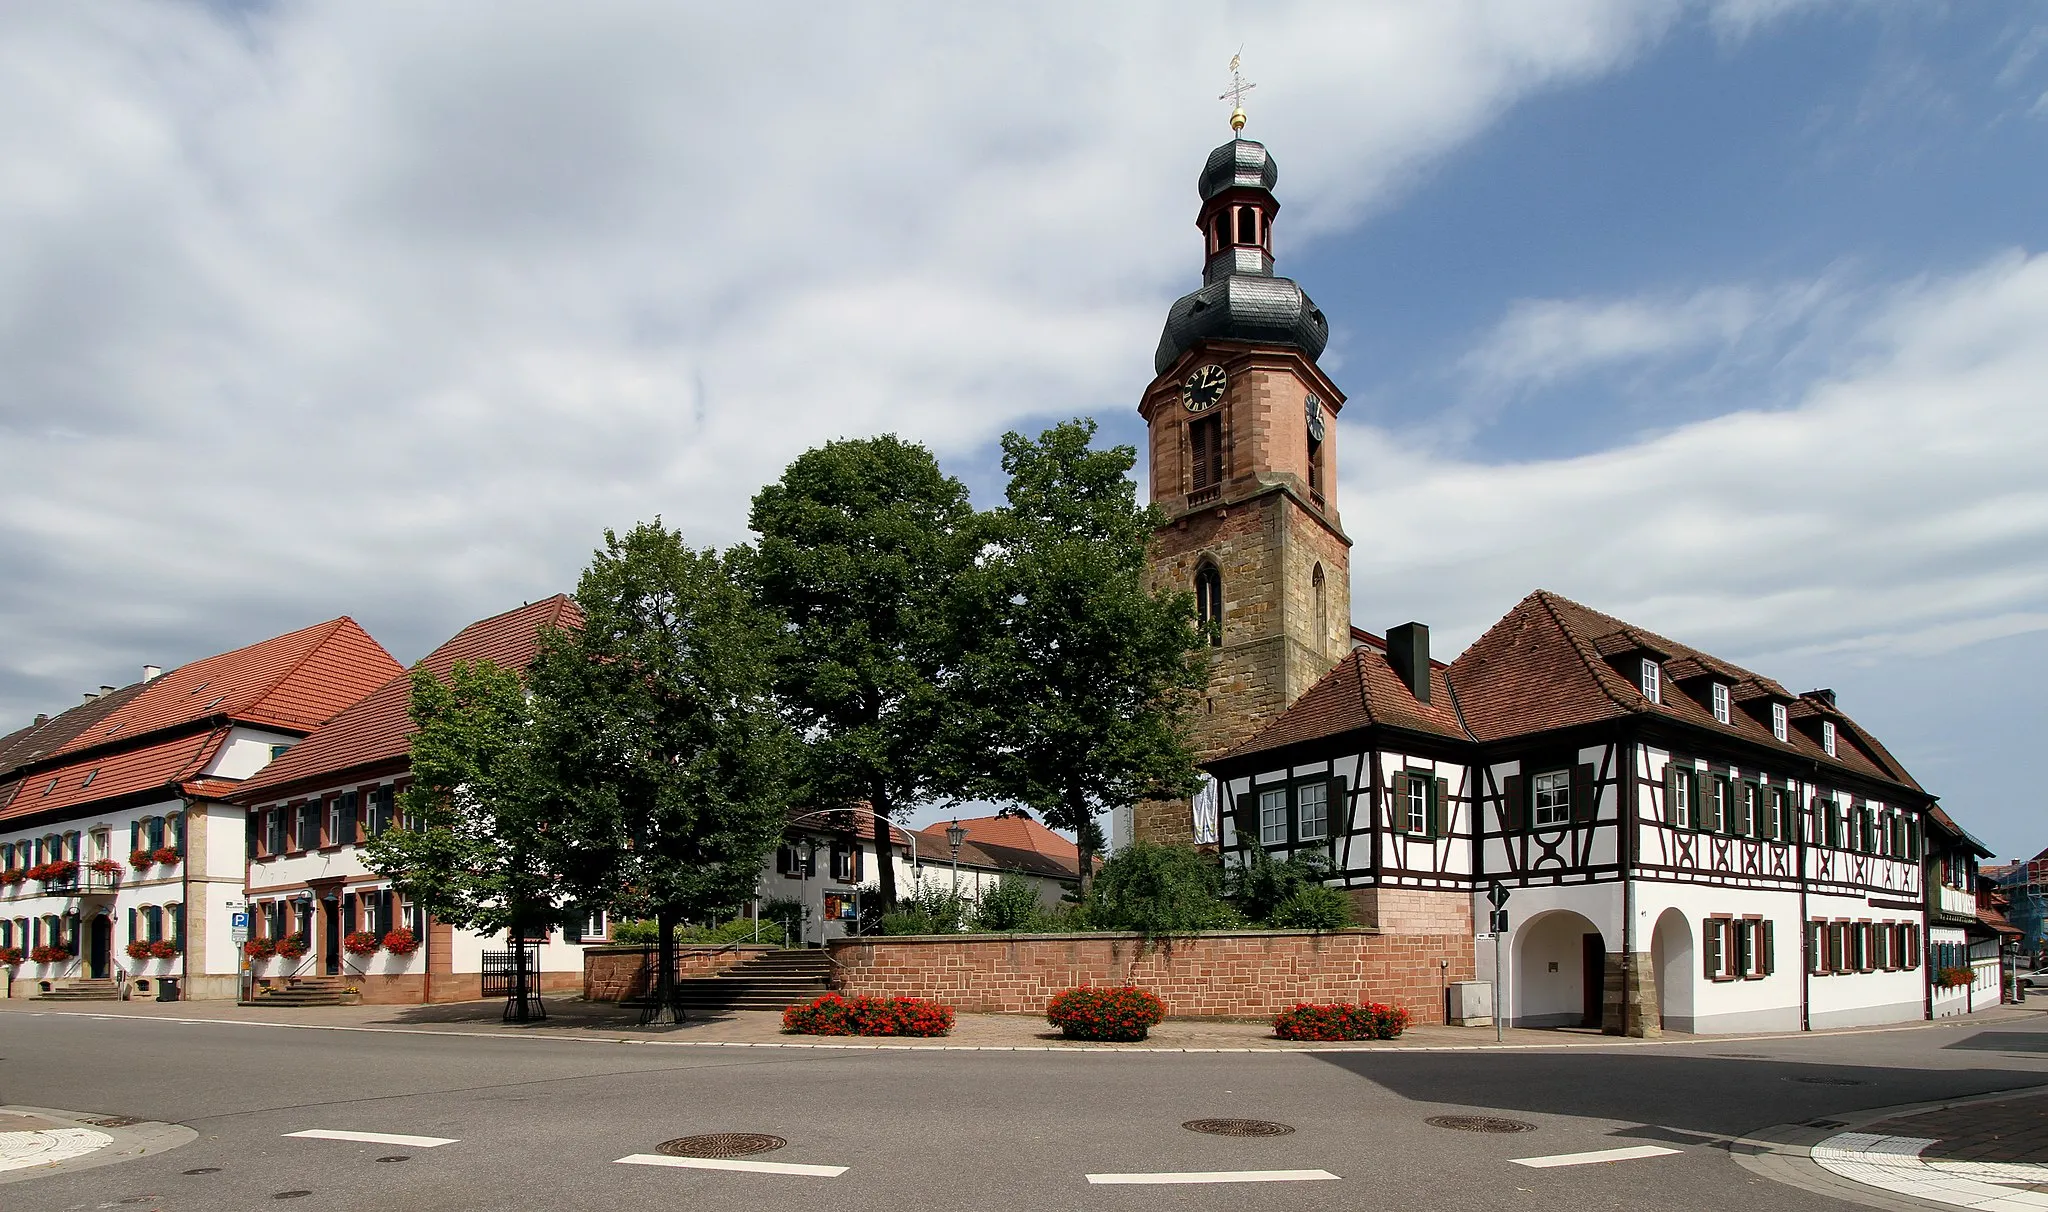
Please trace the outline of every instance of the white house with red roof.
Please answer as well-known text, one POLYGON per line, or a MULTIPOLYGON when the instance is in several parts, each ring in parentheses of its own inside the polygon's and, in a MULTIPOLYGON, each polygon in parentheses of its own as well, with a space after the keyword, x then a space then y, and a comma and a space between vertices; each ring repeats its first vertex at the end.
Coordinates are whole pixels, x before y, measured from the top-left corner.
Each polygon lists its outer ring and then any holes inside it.
POLYGON ((161 982, 174 981, 185 998, 235 997, 239 954, 230 931, 231 906, 244 898, 244 811, 228 797, 279 754, 401 669, 395 660, 352 620, 344 617, 163 672, 148 668, 142 681, 123 688, 105 687, 66 712, 0 739, 0 949, 23 954, 10 970, 12 991, 155 995, 161 982))

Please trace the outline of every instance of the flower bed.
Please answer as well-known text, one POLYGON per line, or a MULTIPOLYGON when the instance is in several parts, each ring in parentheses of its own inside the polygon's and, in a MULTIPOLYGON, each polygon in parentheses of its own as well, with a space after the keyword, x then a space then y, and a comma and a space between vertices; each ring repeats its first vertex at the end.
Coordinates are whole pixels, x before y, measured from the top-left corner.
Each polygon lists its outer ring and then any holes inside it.
POLYGON ((886 998, 860 997, 849 1000, 830 992, 807 1004, 790 1006, 783 1012, 783 1030, 790 1033, 831 1036, 943 1036, 950 1032, 955 1018, 952 1008, 919 998, 886 998))
POLYGON ((20 947, 7 946, 0 948, 0 966, 9 967, 20 965, 27 957, 20 947))
POLYGON ((411 929, 401 927, 392 930, 383 936, 382 943, 385 949, 395 955, 404 956, 413 953, 418 947, 418 940, 411 929))
POLYGON ((354 931, 347 934, 343 942, 344 949, 352 955, 361 957, 375 954, 382 946, 382 938, 373 931, 354 931))
POLYGON ((41 964, 66 962, 71 958, 71 953, 63 947, 50 945, 44 945, 33 948, 29 953, 29 957, 33 962, 41 964))
POLYGON ((1324 1042, 1360 1040, 1383 1040, 1396 1038, 1410 1025, 1411 1015, 1407 1010, 1378 1003, 1337 1003, 1316 1005, 1303 1003, 1281 1012, 1274 1020, 1274 1035, 1286 1040, 1324 1042))
POLYGON ((254 960, 265 960, 276 954, 276 945, 272 940, 262 937, 253 937, 246 940, 243 945, 243 949, 246 955, 254 960))
POLYGON ((1166 1016, 1166 1006, 1156 995, 1133 987, 1111 988, 1081 987, 1063 991, 1053 997, 1046 1010, 1046 1017, 1067 1039, 1124 1042, 1146 1039, 1150 1028, 1166 1016))

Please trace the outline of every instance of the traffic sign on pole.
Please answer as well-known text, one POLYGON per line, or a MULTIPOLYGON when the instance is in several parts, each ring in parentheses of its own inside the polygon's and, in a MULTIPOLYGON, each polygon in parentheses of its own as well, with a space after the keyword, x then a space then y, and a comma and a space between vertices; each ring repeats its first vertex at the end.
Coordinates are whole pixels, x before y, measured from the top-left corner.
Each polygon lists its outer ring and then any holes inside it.
POLYGON ((1503 909, 1510 898, 1509 890, 1497 880, 1491 883, 1487 896, 1490 903, 1497 910, 1503 909))

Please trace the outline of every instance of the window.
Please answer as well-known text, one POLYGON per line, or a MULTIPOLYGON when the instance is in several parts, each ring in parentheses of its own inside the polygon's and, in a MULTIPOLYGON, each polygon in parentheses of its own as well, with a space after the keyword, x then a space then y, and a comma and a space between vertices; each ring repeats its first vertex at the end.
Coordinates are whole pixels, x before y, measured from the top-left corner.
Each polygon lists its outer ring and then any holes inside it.
POLYGON ((1714 716, 1718 722, 1725 724, 1730 723, 1730 691, 1727 685, 1715 682, 1711 687, 1711 708, 1714 716))
POLYGON ((1249 206, 1241 206, 1236 209, 1236 243, 1243 245, 1257 245, 1261 244, 1260 225, 1261 213, 1257 207, 1249 206))
POLYGON ((1287 792, 1285 788, 1261 791, 1259 798, 1259 819, 1260 841, 1262 846, 1285 845, 1288 841, 1288 817, 1287 792))
POLYGON ((370 793, 369 836, 377 836, 390 829, 393 823, 395 794, 392 785, 379 786, 370 793))
POLYGON ((1423 833, 1428 832, 1429 816, 1429 783, 1422 779, 1411 778, 1407 780, 1406 794, 1398 808, 1404 815, 1405 823, 1404 827, 1408 832, 1423 833))
POLYGON ((161 817, 152 817, 144 819, 145 837, 148 848, 153 850, 164 847, 166 843, 165 819, 161 817))
POLYGON ((1329 785, 1319 782, 1302 785, 1296 789, 1296 809, 1297 837, 1301 842, 1323 841, 1329 837, 1329 785))
POLYGON ((1863 972, 1870 970, 1868 941, 1869 937, 1869 924, 1861 921, 1856 923, 1845 923, 1847 942, 1845 970, 1863 972))
POLYGON ((1849 971, 1849 924, 1845 922, 1833 922, 1826 925, 1827 945, 1827 971, 1837 973, 1849 971))
POLYGON ((1204 563, 1196 573, 1195 587, 1198 621, 1208 637, 1212 647, 1221 647, 1223 619, 1223 598, 1220 574, 1213 564, 1204 563))
POLYGON ((1344 780, 1318 776, 1297 779, 1285 784, 1268 784, 1238 799, 1237 818, 1240 842, 1246 840, 1249 830, 1255 828, 1260 847, 1300 846, 1327 849, 1333 830, 1332 806, 1344 804, 1344 780))
POLYGON ((168 939, 182 948, 184 941, 184 906, 178 902, 165 906, 167 933, 168 939))
POLYGON ((1210 499, 1219 493, 1224 476, 1224 456, 1221 417, 1213 414, 1188 421, 1188 433, 1190 464, 1190 496, 1194 499, 1210 499))
POLYGON ((1892 947, 1895 931, 1888 925, 1878 927, 1871 932, 1871 962, 1874 969, 1890 970, 1894 968, 1892 947))
POLYGON ((359 840, 359 792, 351 790, 340 794, 333 804, 333 818, 330 825, 330 844, 353 844, 359 840))
POLYGON ((1872 811, 1868 806, 1859 806, 1852 810, 1853 832, 1850 842, 1850 848, 1857 852, 1868 854, 1876 852, 1875 824, 1872 811))
POLYGON ((1826 754, 1831 757, 1837 756, 1836 730, 1832 721, 1822 721, 1821 728, 1822 745, 1826 754))
POLYGON ((164 920, 163 909, 157 906, 146 906, 141 909, 142 925, 145 939, 151 942, 160 941, 164 938, 163 929, 164 920))
POLYGON ((1319 652, 1324 650, 1328 642, 1330 629, 1328 624, 1326 582, 1322 566, 1318 563, 1313 569, 1311 581, 1313 604, 1312 618, 1315 629, 1314 649, 1319 652))
POLYGON ((1785 840, 1791 837, 1793 826, 1793 805, 1791 788, 1769 788, 1770 805, 1769 836, 1778 840, 1785 840))
POLYGON ((1840 804, 1833 800, 1822 801, 1822 807, 1820 823, 1822 830, 1821 844, 1834 849, 1845 849, 1845 822, 1840 804))
POLYGON ((1772 921, 1754 917, 1739 919, 1723 916, 1706 918, 1702 923, 1703 963, 1705 977, 1717 981, 1755 980, 1770 976, 1774 970, 1774 931, 1772 921))
POLYGON ((273 808, 264 813, 267 838, 267 851, 271 854, 281 854, 288 850, 286 808, 273 808))
POLYGON ((1697 828, 1696 808, 1694 791, 1695 771, 1682 767, 1675 762, 1667 766, 1666 784, 1669 824, 1675 828, 1688 829, 1697 828))
POLYGON ((1786 705, 1781 703, 1773 703, 1771 708, 1772 730, 1775 739, 1781 742, 1788 740, 1788 711, 1786 705))
POLYGON ((1745 781, 1735 785, 1735 810, 1732 831, 1738 835, 1749 836, 1758 836, 1760 790, 1757 784, 1745 781))
POLYGON ((1724 776, 1708 774, 1703 781, 1703 797, 1700 830, 1712 832, 1725 832, 1729 826, 1728 811, 1728 782, 1724 776))
POLYGON ((841 883, 854 884, 859 882, 861 875, 860 851, 857 845, 845 843, 835 842, 830 850, 831 878, 841 883))
POLYGON ((777 870, 779 874, 793 878, 808 879, 816 876, 815 847, 784 843, 777 849, 777 870))
POLYGON ((270 760, 274 762, 285 754, 292 746, 285 743, 277 743, 269 746, 270 754, 270 760))
POLYGON ((1445 833, 1445 804, 1448 794, 1448 780, 1423 770, 1410 770, 1396 773, 1393 780, 1393 804, 1392 823, 1396 830, 1421 837, 1437 838, 1445 833))
POLYGON ((322 811, 321 804, 315 800, 299 804, 297 811, 297 827, 296 848, 300 850, 311 850, 318 849, 321 843, 320 835, 322 811))
POLYGON ((1225 237, 1225 215, 1220 212, 1212 218, 1209 229, 1210 239, 1210 250, 1212 254, 1220 251, 1227 241, 1225 237))
POLYGON ((1643 658, 1640 664, 1640 684, 1643 695, 1652 703, 1661 703, 1661 671, 1655 659, 1643 658))
POLYGON ((1571 780, 1569 771, 1552 771, 1534 775, 1532 782, 1532 824, 1538 828, 1570 823, 1571 817, 1571 780))

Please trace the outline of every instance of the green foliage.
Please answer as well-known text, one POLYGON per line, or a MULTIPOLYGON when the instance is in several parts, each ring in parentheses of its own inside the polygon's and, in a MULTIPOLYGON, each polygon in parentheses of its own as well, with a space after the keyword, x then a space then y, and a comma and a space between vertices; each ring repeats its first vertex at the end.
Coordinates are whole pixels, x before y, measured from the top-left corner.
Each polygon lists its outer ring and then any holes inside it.
MULTIPOLYGON (((756 924, 753 919, 743 917, 714 925, 681 927, 672 932, 679 943, 690 945, 724 945, 729 943, 754 941, 756 937, 756 924)), ((612 942, 628 945, 654 945, 659 939, 659 925, 650 919, 614 923, 611 933, 612 942)), ((759 941, 765 944, 781 945, 783 939, 782 930, 777 923, 764 916, 759 924, 759 941)))
POLYGON ((790 799, 784 778, 794 756, 794 741, 770 700, 773 629, 715 551, 693 549, 656 519, 620 536, 608 530, 575 592, 585 620, 581 630, 546 633, 529 676, 536 713, 535 764, 547 782, 548 810, 538 829, 582 900, 623 910, 685 919, 708 917, 752 896, 764 856, 780 838, 790 799))
POLYGON ((982 932, 1035 932, 1043 930, 1049 916, 1041 905, 1035 882, 1018 873, 1004 873, 995 886, 984 891, 972 910, 972 929, 982 932))
POLYGON ((1244 918, 1221 897, 1221 873, 1212 858, 1191 847, 1136 842, 1113 855, 1101 868, 1085 908, 1086 922, 1093 929, 1135 931, 1154 936, 1167 936, 1208 929, 1220 929, 1243 925, 1244 918))
POLYGON ((1297 890, 1278 906, 1268 918, 1266 924, 1275 928, 1325 931, 1342 929, 1354 923, 1349 899, 1339 890, 1318 883, 1297 890))
POLYGON ((365 842, 359 852, 368 869, 390 879, 403 896, 424 906, 438 920, 485 933, 548 919, 562 881, 537 837, 547 817, 546 792, 532 764, 533 715, 519 673, 484 661, 456 663, 445 682, 421 665, 411 671, 410 715, 416 727, 411 743, 412 786, 399 798, 400 818, 405 823, 365 842))
POLYGON ((1365 1040, 1384 1040, 1396 1038, 1411 1024, 1412 1016, 1408 1010, 1379 1003, 1337 1003, 1321 1005, 1302 1003, 1281 1012, 1274 1020, 1274 1034, 1281 1039, 1319 1042, 1365 1040))
POLYGON ((613 923, 610 934, 613 942, 624 945, 646 946, 654 944, 659 939, 659 928, 656 922, 649 920, 632 920, 613 923))
POLYGON ((925 935, 954 933, 960 931, 968 915, 970 904, 965 898, 954 895, 949 889, 928 884, 917 887, 910 896, 900 900, 897 909, 881 915, 879 932, 885 935, 925 935))
POLYGON ((1077 419, 1048 429, 1034 440, 1012 432, 1003 438, 1003 467, 1010 477, 1005 505, 984 518, 979 558, 956 598, 953 625, 963 640, 953 695, 959 708, 948 722, 956 751, 972 755, 958 764, 964 794, 1023 803, 1079 838, 1084 886, 1092 877, 1090 857, 1102 847, 1097 815, 1148 798, 1190 794, 1199 784, 1180 720, 1207 678, 1203 641, 1193 623, 1193 601, 1186 592, 1154 592, 1147 587, 1149 545, 1162 516, 1137 504, 1133 447, 1094 449, 1095 422, 1077 419))
MULTIPOLYGON (((1226 880, 1228 895, 1249 920, 1273 926, 1282 926, 1275 916, 1285 906, 1304 896, 1310 889, 1319 888, 1331 869, 1331 862, 1326 854, 1316 851, 1298 851, 1283 862, 1276 862, 1262 848, 1252 847, 1243 865, 1230 869, 1226 880)), ((1287 928, 1338 928, 1330 927, 1288 926, 1287 928)))
MULTIPOLYGON (((757 603, 775 615, 780 628, 775 667, 776 694, 804 740, 802 802, 828 807, 863 802, 887 818, 946 791, 953 778, 941 744, 942 724, 950 713, 938 679, 955 658, 945 606, 975 547, 974 515, 964 485, 944 473, 924 447, 889 436, 833 442, 805 453, 753 499, 749 523, 760 539, 746 562, 757 603)), ((897 901, 892 863, 878 863, 880 899, 886 910, 897 901)))

